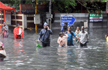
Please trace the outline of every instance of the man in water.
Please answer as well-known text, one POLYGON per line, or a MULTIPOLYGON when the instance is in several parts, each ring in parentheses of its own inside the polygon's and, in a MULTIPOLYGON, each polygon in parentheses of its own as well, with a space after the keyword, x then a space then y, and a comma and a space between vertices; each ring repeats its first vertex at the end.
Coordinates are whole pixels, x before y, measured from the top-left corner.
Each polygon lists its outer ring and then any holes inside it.
POLYGON ((2 34, 4 38, 7 38, 8 36, 8 27, 6 23, 4 21, 4 24, 2 28, 2 32, 3 30, 2 34))
POLYGON ((50 46, 50 34, 52 34, 52 30, 50 29, 49 28, 47 23, 45 21, 44 25, 44 29, 41 30, 39 34, 39 38, 37 39, 41 40, 42 44, 43 47, 50 46))
POLYGON ((87 47, 88 39, 88 33, 84 30, 84 26, 81 27, 81 32, 79 33, 79 37, 80 47, 87 47))
POLYGON ((64 26, 62 26, 61 31, 62 32, 63 32, 67 31, 68 25, 67 21, 66 23, 65 21, 64 26))
POLYGON ((19 24, 16 25, 18 26, 14 28, 14 38, 17 39, 23 38, 23 30, 19 25, 19 24))

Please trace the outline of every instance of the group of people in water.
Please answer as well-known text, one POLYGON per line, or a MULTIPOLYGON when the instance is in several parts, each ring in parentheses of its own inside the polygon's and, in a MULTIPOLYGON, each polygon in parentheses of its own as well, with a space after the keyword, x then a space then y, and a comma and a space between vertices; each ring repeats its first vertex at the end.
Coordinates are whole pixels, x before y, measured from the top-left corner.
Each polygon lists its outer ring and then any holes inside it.
MULTIPOLYGON (((18 23, 17 25, 14 29, 13 32, 14 34, 14 38, 17 39, 23 38, 23 30, 19 25, 18 23)), ((4 22, 2 27, 2 31, 0 35, 1 36, 4 38, 8 38, 9 34, 8 32, 9 30, 8 25, 4 22)), ((6 56, 6 54, 3 43, 0 41, 0 61, 4 61, 3 60, 6 56)))
MULTIPOLYGON (((71 26, 68 26, 67 23, 64 23, 64 25, 61 29, 61 33, 60 31, 59 36, 57 42, 59 45, 59 47, 65 47, 70 46, 74 46, 73 39, 74 37, 76 41, 76 42, 80 44, 81 47, 87 47, 87 44, 89 40, 88 35, 88 33, 84 30, 84 26, 81 27, 81 32, 78 26, 75 32, 72 31, 71 26)), ((40 40, 42 43, 42 45, 43 47, 50 46, 50 35, 52 34, 52 30, 50 29, 49 28, 47 23, 45 21, 44 26, 44 28, 40 31, 38 41, 40 40)))
POLYGON ((75 32, 72 31, 71 26, 67 26, 67 23, 65 23, 65 25, 61 28, 61 32, 59 33, 59 37, 57 41, 57 42, 59 45, 61 47, 74 46, 73 39, 74 37, 76 41, 76 42, 80 44, 80 47, 87 47, 87 44, 89 40, 88 35, 88 33, 84 30, 84 26, 81 27, 81 32, 79 28, 80 27, 77 27, 75 32), (66 29, 66 27, 67 27, 67 28, 66 29))
MULTIPOLYGON (((16 39, 20 37, 21 38, 23 38, 23 29, 19 26, 21 25, 17 24, 13 31, 14 35, 15 40, 16 39)), ((3 36, 3 38, 8 38, 9 32, 8 34, 9 29, 7 24, 5 23, 7 22, 4 22, 2 27, 2 31, 0 35, 1 36, 3 36)))
MULTIPOLYGON (((61 47, 74 46, 73 40, 75 37, 75 41, 80 44, 81 47, 87 47, 87 44, 89 40, 88 35, 88 33, 84 30, 84 26, 81 27, 81 32, 79 28, 80 27, 77 27, 75 32, 72 31, 71 26, 68 26, 66 22, 63 27, 62 26, 61 30, 59 34, 59 38, 58 36, 57 42, 59 45, 59 47, 61 47)), ((45 47, 50 46, 50 35, 52 34, 52 30, 50 29, 49 28, 47 23, 45 21, 44 26, 43 30, 42 28, 39 34, 38 41, 40 40, 42 42, 42 46, 45 47)), ((19 38, 23 38, 23 29, 18 25, 20 24, 17 24, 17 28, 16 26, 13 31, 14 35, 15 40, 16 39, 19 38)), ((8 32, 8 27, 6 23, 4 23, 2 29, 1 37, 2 35, 4 38, 8 38, 9 33, 8 32)), ((0 51, 3 50, 4 50, 4 48, 3 43, 0 43, 0 51)), ((1 58, 1 54, 0 56, 1 58)))

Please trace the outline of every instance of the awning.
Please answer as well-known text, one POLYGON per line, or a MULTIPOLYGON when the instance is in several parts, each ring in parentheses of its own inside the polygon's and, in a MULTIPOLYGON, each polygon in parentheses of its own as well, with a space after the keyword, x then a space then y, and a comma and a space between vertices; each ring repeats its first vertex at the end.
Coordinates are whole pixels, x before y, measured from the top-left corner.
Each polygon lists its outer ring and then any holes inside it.
POLYGON ((4 23, 5 21, 5 11, 13 11, 11 10, 15 11, 15 8, 10 7, 6 5, 1 2, 0 3, 0 11, 4 11, 4 23))
POLYGON ((8 10, 13 11, 11 10, 15 11, 15 8, 10 7, 6 5, 1 2, 0 3, 0 10, 8 10))

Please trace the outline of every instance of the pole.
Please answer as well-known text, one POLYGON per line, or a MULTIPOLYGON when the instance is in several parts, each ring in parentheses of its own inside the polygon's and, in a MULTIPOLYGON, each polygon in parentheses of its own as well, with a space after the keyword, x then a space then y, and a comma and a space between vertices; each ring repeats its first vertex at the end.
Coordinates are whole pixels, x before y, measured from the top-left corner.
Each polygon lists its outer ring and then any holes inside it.
POLYGON ((1 22, 3 25, 3 19, 2 21, 3 17, 3 11, 1 11, 1 19, 2 17, 1 22))
MULTIPOLYGON (((37 14, 37 0, 34 1, 36 1, 35 8, 35 14, 37 14)), ((35 33, 37 33, 37 24, 35 24, 35 33)))
POLYGON ((5 9, 4 12, 4 23, 6 21, 5 14, 5 9))
POLYGON ((88 34, 90 34, 89 30, 90 32, 90 24, 89 17, 90 19, 90 14, 89 12, 88 19, 88 34))
MULTIPOLYGON (((16 15, 16 9, 14 13, 15 15, 15 23, 17 26, 16 15)), ((15 10, 17 6, 16 4, 16 0, 15 1, 15 10)))
POLYGON ((51 1, 53 0, 50 0, 49 5, 49 26, 51 30, 51 1))

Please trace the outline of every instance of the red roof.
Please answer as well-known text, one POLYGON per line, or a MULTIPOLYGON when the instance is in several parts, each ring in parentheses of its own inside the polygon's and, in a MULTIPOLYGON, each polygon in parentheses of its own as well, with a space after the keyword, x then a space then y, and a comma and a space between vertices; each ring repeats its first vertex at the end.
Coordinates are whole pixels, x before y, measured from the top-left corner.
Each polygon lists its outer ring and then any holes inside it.
POLYGON ((11 10, 15 11, 15 8, 10 7, 6 5, 1 2, 0 3, 0 10, 10 10, 11 12, 11 10))

